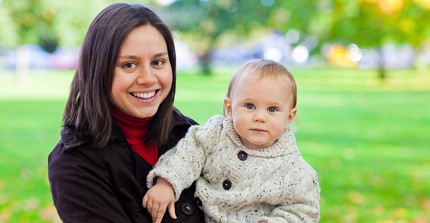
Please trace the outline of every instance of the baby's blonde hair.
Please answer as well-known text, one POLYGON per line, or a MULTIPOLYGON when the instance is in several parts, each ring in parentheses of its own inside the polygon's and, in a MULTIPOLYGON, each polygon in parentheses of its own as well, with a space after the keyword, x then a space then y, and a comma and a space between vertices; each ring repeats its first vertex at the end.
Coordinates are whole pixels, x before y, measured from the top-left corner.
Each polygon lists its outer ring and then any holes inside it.
MULTIPOLYGON (((235 72, 230 81, 227 92, 226 97, 230 98, 232 90, 235 84, 237 79, 243 75, 247 75, 252 74, 256 75, 260 78, 272 77, 279 78, 279 77, 288 79, 291 86, 291 92, 293 99, 292 108, 295 108, 297 104, 297 88, 295 80, 293 76, 286 67, 279 63, 275 61, 267 59, 255 59, 257 60, 252 60, 248 62, 243 65, 235 72)), ((227 114, 225 108, 222 109, 225 116, 227 114)))

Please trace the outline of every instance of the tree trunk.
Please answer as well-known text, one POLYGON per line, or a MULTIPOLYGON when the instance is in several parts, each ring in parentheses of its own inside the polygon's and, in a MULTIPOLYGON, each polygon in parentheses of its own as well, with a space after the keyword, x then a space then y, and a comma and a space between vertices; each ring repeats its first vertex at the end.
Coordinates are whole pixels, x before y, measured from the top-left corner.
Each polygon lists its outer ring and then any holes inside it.
POLYGON ((386 75, 385 60, 383 52, 382 47, 379 47, 378 50, 379 57, 378 60, 378 77, 380 80, 384 80, 386 77, 386 75))
POLYGON ((210 75, 212 71, 211 68, 211 60, 210 53, 209 51, 205 51, 202 55, 199 56, 199 60, 202 73, 205 75, 210 75))
POLYGON ((212 73, 212 69, 211 65, 212 61, 211 54, 211 49, 212 51, 219 36, 220 35, 214 34, 209 36, 211 37, 210 38, 207 44, 205 49, 202 49, 201 53, 199 55, 199 61, 201 69, 201 72, 205 75, 209 75, 212 73))

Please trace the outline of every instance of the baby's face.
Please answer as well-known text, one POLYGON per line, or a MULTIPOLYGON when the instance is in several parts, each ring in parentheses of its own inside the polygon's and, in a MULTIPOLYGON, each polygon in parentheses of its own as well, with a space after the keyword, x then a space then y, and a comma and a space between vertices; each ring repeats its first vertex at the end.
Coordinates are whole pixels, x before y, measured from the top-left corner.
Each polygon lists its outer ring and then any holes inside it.
POLYGON ((233 122, 235 130, 239 135, 244 145, 249 149, 263 149, 268 147, 275 143, 285 130, 296 114, 296 108, 292 108, 293 98, 291 91, 291 86, 289 80, 285 78, 267 77, 263 78, 259 78, 255 75, 243 75, 237 82, 231 92, 230 98, 225 100, 225 108, 233 122))

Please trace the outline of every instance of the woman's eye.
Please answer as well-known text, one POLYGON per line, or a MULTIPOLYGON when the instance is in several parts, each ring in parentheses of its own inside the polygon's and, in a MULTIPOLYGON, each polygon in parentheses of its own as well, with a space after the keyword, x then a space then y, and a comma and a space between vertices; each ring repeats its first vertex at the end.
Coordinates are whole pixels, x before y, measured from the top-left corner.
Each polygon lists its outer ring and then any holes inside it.
POLYGON ((267 110, 267 111, 273 113, 271 112, 275 112, 279 110, 275 107, 269 107, 267 110))
POLYGON ((245 107, 248 109, 253 109, 256 107, 252 104, 248 103, 249 104, 245 104, 245 107))
POLYGON ((135 63, 127 62, 129 63, 125 63, 121 66, 126 69, 131 69, 135 67, 137 65, 135 63))
POLYGON ((163 60, 156 60, 151 63, 156 66, 160 66, 164 64, 166 62, 163 60))

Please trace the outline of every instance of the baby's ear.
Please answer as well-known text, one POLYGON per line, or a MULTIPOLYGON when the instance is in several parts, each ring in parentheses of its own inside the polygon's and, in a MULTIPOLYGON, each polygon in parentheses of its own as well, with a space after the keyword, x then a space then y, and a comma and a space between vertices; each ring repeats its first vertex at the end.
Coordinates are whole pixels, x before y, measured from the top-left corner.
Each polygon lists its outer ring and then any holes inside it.
POLYGON ((232 115, 232 110, 231 101, 229 97, 225 97, 224 100, 224 116, 227 116, 228 115, 231 119, 232 115))
POLYGON ((293 121, 296 116, 297 112, 297 108, 292 108, 290 111, 288 118, 288 124, 289 124, 293 121))

